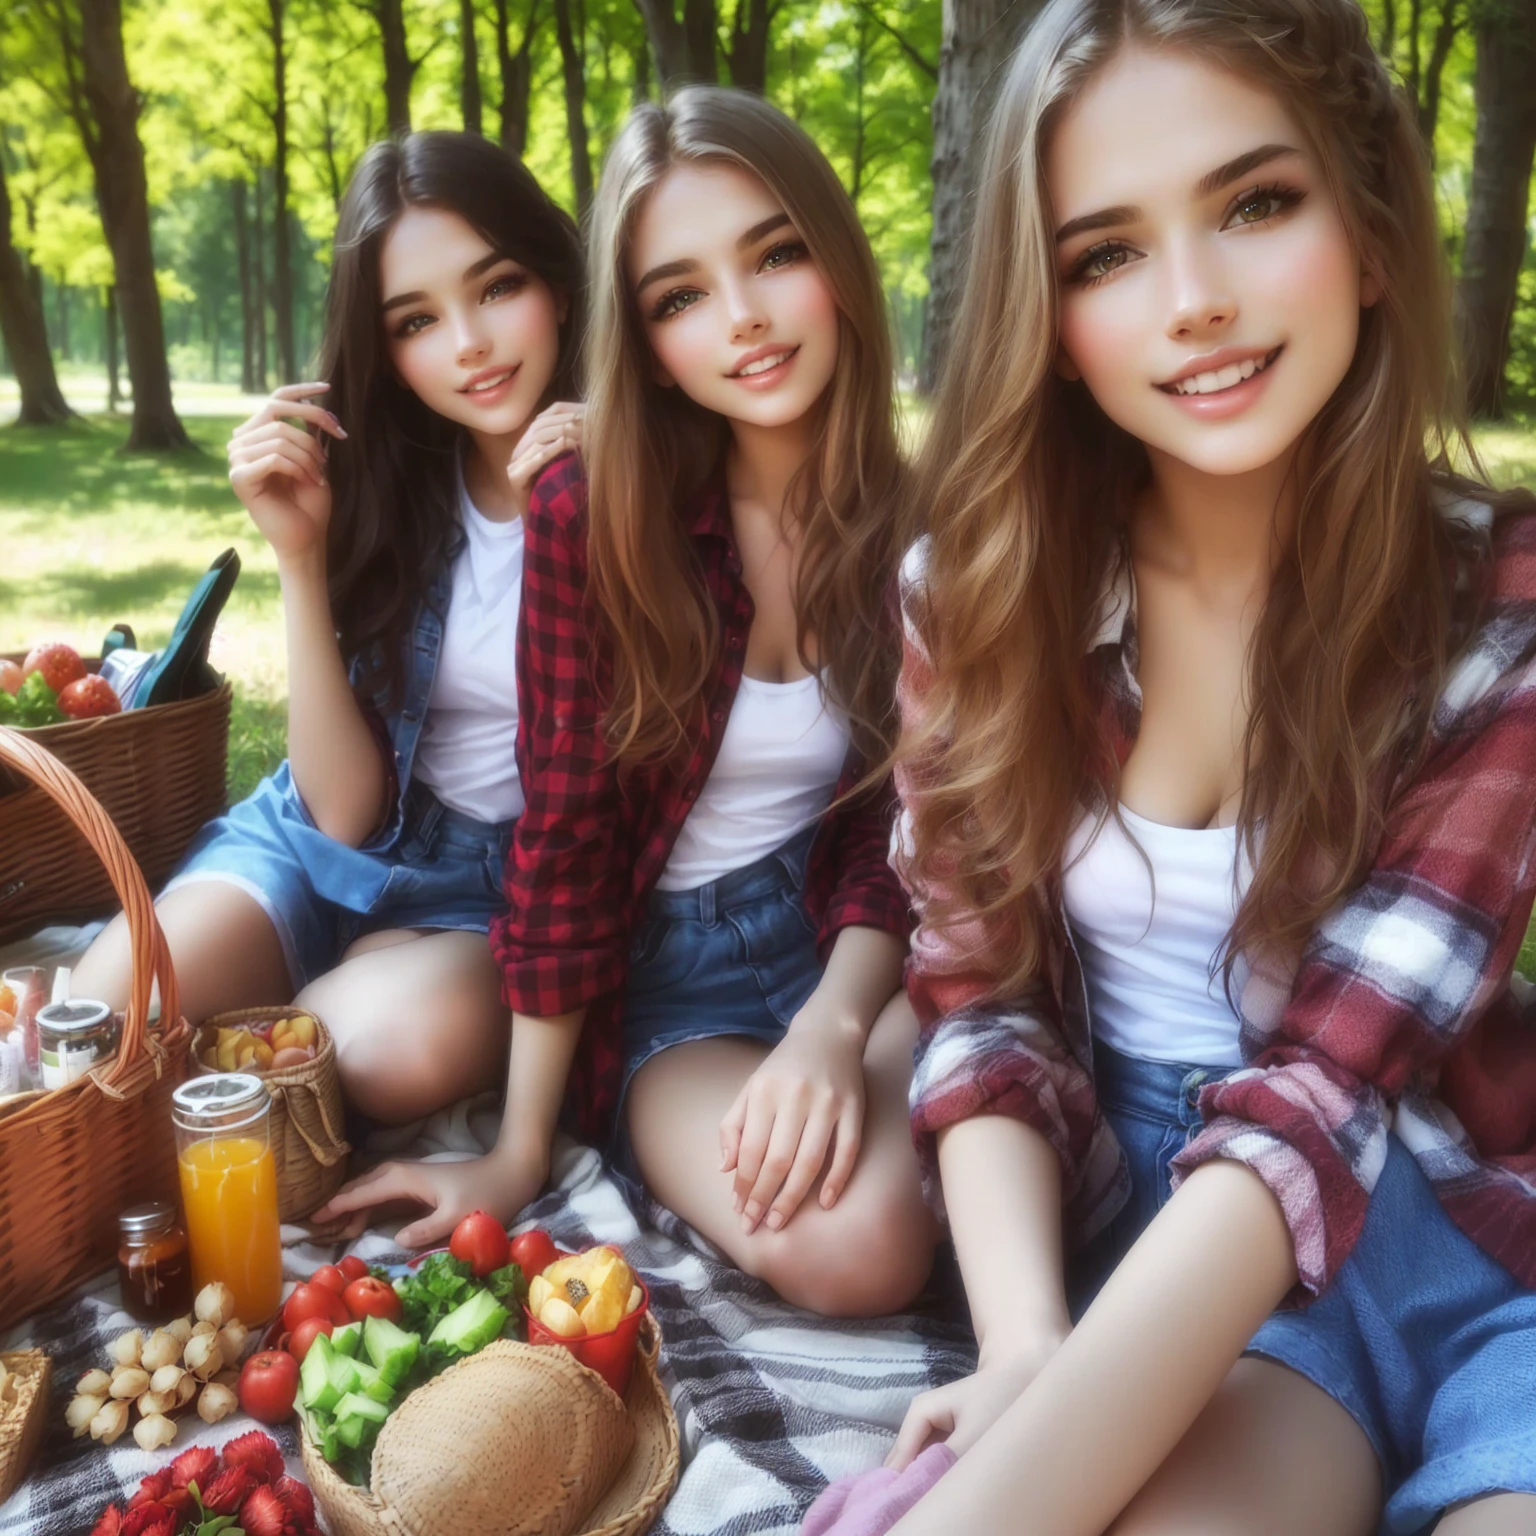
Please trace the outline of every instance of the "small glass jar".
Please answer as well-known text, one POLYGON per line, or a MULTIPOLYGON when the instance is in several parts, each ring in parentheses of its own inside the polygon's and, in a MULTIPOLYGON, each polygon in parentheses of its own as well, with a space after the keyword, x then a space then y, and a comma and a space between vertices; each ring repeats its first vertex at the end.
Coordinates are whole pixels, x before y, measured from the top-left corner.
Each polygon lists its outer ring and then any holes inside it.
POLYGON ((38 1009, 36 1019, 42 1088, 48 1089, 62 1088, 116 1055, 118 1040, 117 1018, 105 1002, 80 999, 72 1001, 49 1004, 38 1009))
POLYGON ((120 1240, 118 1270, 123 1307, 135 1318, 150 1323, 166 1323, 193 1311, 192 1269, 188 1236, 174 1206, 165 1202, 150 1202, 127 1209, 119 1216, 120 1240))
POLYGON ((235 1315, 252 1327, 274 1314, 282 1298, 282 1267, 275 1159, 270 1143, 271 1098, 261 1078, 247 1072, 194 1077, 176 1089, 172 1097, 182 1201, 190 1243, 195 1291, 214 1281, 222 1281, 235 1296, 235 1315))

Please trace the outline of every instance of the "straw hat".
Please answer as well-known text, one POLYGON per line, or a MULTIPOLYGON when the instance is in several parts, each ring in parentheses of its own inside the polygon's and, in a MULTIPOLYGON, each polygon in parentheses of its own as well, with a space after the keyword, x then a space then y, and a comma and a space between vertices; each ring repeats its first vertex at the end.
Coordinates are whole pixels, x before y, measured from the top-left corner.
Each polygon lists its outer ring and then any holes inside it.
POLYGON ((596 1373, 579 1364, 566 1349, 499 1340, 407 1395, 380 1432, 371 1461, 371 1491, 351 1486, 303 1436, 304 1472, 335 1536, 631 1536, 648 1531, 675 1485, 679 1466, 678 1427, 655 1367, 660 1333, 648 1317, 629 1390, 622 1403, 596 1373))

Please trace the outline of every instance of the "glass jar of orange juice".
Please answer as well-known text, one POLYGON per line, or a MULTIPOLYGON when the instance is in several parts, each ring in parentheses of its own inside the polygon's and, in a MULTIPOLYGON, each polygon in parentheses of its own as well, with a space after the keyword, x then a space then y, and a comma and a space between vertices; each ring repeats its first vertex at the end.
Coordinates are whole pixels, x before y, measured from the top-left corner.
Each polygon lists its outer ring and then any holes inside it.
POLYGON ((282 1270, 275 1161, 269 1137, 271 1101, 262 1079, 250 1074, 233 1073, 195 1077, 174 1090, 173 1103, 181 1190, 196 1290, 213 1281, 222 1281, 234 1295, 236 1316, 253 1327, 275 1313, 281 1300, 282 1270))

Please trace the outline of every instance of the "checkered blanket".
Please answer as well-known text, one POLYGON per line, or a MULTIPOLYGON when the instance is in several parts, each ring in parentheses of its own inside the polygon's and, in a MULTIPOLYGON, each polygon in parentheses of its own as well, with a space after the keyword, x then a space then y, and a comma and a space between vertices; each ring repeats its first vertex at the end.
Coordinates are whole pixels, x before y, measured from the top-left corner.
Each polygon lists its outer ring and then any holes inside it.
MULTIPOLYGON (((662 1372, 680 1424, 684 1465, 679 1485, 656 1529, 660 1536, 735 1536, 796 1532, 805 1509, 828 1480, 879 1463, 912 1396, 971 1370, 975 1348, 965 1325, 931 1311, 871 1322, 826 1321, 788 1307, 761 1284, 735 1271, 673 1215, 653 1205, 637 1217, 592 1150, 567 1142, 558 1149, 552 1190, 525 1214, 524 1224, 544 1226, 563 1248, 613 1242, 645 1276, 663 1336, 662 1372)), ((15 1329, 5 1348, 42 1347, 54 1358, 54 1386, 46 1437, 31 1476, 0 1510, 0 1536, 65 1536, 88 1532, 106 1502, 130 1496, 143 1475, 192 1443, 219 1444, 256 1426, 239 1413, 212 1427, 184 1417, 174 1446, 156 1454, 143 1453, 127 1434, 111 1448, 71 1437, 62 1417, 77 1376, 104 1359, 106 1343, 130 1323, 117 1308, 116 1277, 110 1274, 15 1329)), ((371 1145, 371 1150, 452 1157, 476 1154, 495 1134, 494 1108, 459 1105, 406 1137, 371 1145)), ((285 1275, 295 1281, 341 1253, 298 1227, 284 1227, 285 1275)), ((374 1264, 397 1262, 408 1256, 384 1233, 368 1233, 350 1249, 374 1264)), ((301 1476, 296 1430, 288 1425, 276 1432, 292 1473, 301 1476)))

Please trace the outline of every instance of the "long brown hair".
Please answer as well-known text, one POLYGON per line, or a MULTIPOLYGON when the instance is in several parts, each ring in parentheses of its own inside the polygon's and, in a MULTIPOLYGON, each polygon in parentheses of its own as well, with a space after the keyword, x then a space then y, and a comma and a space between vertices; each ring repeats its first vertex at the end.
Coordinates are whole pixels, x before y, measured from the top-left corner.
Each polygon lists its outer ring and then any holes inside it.
POLYGON ((1105 578, 1125 556, 1125 515, 1151 474, 1145 448, 1054 370, 1058 331, 1056 260, 1043 163, 1052 128, 1086 81, 1128 43, 1187 50, 1230 67, 1283 100, 1315 145, 1352 244, 1381 285, 1381 300, 1363 312, 1356 353, 1346 377, 1308 430, 1295 532, 1281 554, 1248 659, 1251 698, 1238 829, 1256 869, 1228 940, 1227 966, 1240 951, 1296 952, 1325 911, 1362 877, 1379 843, 1389 785, 1410 764, 1461 629, 1452 612, 1452 571, 1462 552, 1433 499, 1455 453, 1473 465, 1451 377, 1447 297, 1425 153, 1409 106, 1374 53, 1354 0, 1050 0, 1013 59, 990 130, 964 299, 914 492, 931 528, 916 627, 931 666, 922 721, 898 747, 902 770, 916 787, 908 876, 920 887, 955 893, 931 912, 937 924, 979 917, 998 994, 1015 993, 1043 973, 1066 838, 1085 804, 1104 816, 1118 803, 1118 767, 1088 647, 1105 578))
POLYGON ((895 654, 881 610, 902 542, 897 519, 900 464, 895 427, 890 336, 876 263, 848 197, 818 147, 793 121, 754 95, 721 88, 691 86, 666 104, 636 107, 608 153, 594 205, 589 250, 591 306, 583 457, 588 481, 589 596, 612 644, 612 693, 605 726, 617 759, 628 766, 668 759, 684 748, 701 721, 703 695, 719 646, 718 620, 689 541, 683 510, 718 463, 729 439, 726 421, 659 383, 625 262, 634 225, 647 196, 676 164, 722 162, 754 174, 780 200, 830 287, 838 309, 838 353, 834 376, 820 405, 813 448, 790 492, 801 530, 794 591, 801 659, 811 635, 866 761, 883 758, 894 736, 895 654))

